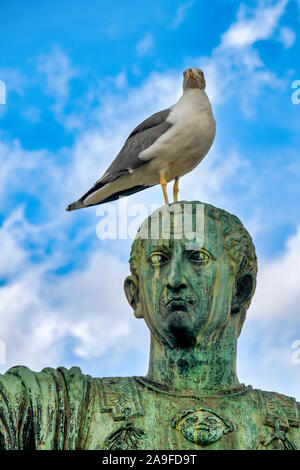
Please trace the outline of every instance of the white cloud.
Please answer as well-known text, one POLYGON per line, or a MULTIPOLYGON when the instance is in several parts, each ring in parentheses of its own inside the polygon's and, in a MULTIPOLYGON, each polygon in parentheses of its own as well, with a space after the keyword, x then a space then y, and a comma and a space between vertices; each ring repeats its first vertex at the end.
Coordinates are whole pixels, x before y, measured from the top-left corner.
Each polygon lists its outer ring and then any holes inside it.
POLYGON ((272 261, 260 263, 257 291, 254 298, 253 305, 251 309, 251 316, 257 319, 271 318, 273 320, 277 318, 293 319, 298 320, 299 316, 300 296, 300 225, 295 235, 288 239, 285 250, 282 254, 272 261))
POLYGON ((69 333, 77 340, 74 351, 79 357, 90 358, 103 356, 113 349, 124 355, 129 348, 142 346, 142 340, 136 338, 136 334, 140 329, 140 322, 135 318, 127 302, 123 288, 124 279, 129 273, 129 264, 122 262, 114 256, 100 250, 94 253, 90 253, 90 258, 87 266, 82 272, 74 272, 61 281, 52 298, 58 301, 62 306, 60 313, 63 318, 69 333))
POLYGON ((254 10, 249 10, 245 5, 241 5, 238 14, 238 20, 230 26, 230 27, 222 37, 222 45, 226 48, 230 47, 235 48, 244 48, 253 45, 256 41, 270 38, 272 35, 274 30, 277 26, 279 18, 281 17, 288 2, 288 0, 281 0, 269 5, 267 4, 271 2, 260 1, 258 7, 254 10))
POLYGON ((35 106, 30 106, 26 109, 23 109, 22 111, 22 115, 31 122, 34 123, 36 123, 40 121, 41 111, 41 109, 40 109, 35 106))
POLYGON ((69 58, 57 45, 50 54, 43 54, 38 57, 37 70, 45 76, 45 90, 47 94, 54 97, 55 101, 53 109, 55 113, 60 114, 69 96, 70 88, 70 83, 73 78, 77 76, 79 72, 77 68, 73 67, 69 58))
MULTIPOLYGON (((9 185, 10 190, 21 182, 20 175, 20 171, 24 174, 33 170, 34 166, 34 162, 40 158, 46 153, 43 151, 28 152, 21 148, 19 142, 15 140, 15 141, 9 143, 1 142, 0 140, 0 159, 1 165, 0 184, 1 192, 4 196, 7 192, 6 190, 9 185)), ((2 196, 1 201, 5 200, 2 196)))
POLYGON ((9 95, 14 92, 20 95, 24 95, 24 90, 28 82, 26 78, 19 70, 11 68, 0 68, 0 119, 8 111, 13 103, 13 98, 9 95))
POLYGON ((295 31, 288 27, 281 27, 279 33, 279 41, 282 42, 285 48, 289 48, 293 46, 295 42, 296 38, 296 36, 295 31))
POLYGON ((290 396, 294 396, 300 403, 300 364, 294 364, 292 360, 292 355, 294 351, 292 345, 294 341, 300 339, 299 333, 300 327, 299 323, 287 324, 283 318, 281 322, 273 322, 270 317, 268 322, 262 324, 249 318, 244 325, 243 331, 239 340, 238 353, 238 374, 240 381, 250 384, 256 388, 282 393, 290 396))
POLYGON ((299 316, 300 294, 300 225, 295 234, 287 240, 285 248, 282 253, 272 260, 268 261, 259 260, 259 269, 256 293, 250 307, 241 337, 238 353, 240 375, 241 379, 258 387, 295 396, 300 402, 300 366, 292 362, 292 342, 300 339, 300 321, 299 316))
POLYGON ((271 71, 267 69, 255 48, 255 43, 259 40, 266 40, 272 37, 287 4, 287 0, 282 0, 271 4, 260 1, 256 9, 247 10, 244 5, 240 6, 236 20, 221 37, 221 42, 212 52, 211 57, 201 57, 195 60, 204 71, 207 84, 207 92, 214 105, 223 103, 234 96, 247 118, 252 118, 255 113, 257 100, 262 90, 266 88, 276 90, 284 88, 285 84, 284 80, 279 78, 271 71))
POLYGON ((28 84, 28 80, 18 69, 8 68, 0 68, 0 80, 4 81, 6 86, 6 90, 8 94, 9 92, 13 91, 21 95, 24 93, 24 89, 28 84))
MULTIPOLYGON (((51 214, 61 214, 60 204, 66 199, 67 186, 64 181, 68 181, 65 175, 68 169, 58 164, 51 152, 44 150, 29 151, 24 149, 18 140, 10 141, 3 138, 0 142, 0 161, 1 165, 0 184, 0 206, 3 212, 7 212, 7 207, 11 207, 14 195, 20 193, 25 193, 37 199, 42 207, 48 211, 48 216, 51 220, 51 214)), ((67 156, 68 152, 64 149, 60 149, 60 154, 62 158, 67 156)))
POLYGON ((21 211, 17 211, 9 216, 7 219, 5 219, 0 229, 0 244, 1 248, 0 253, 0 278, 10 278, 18 273, 18 272, 23 266, 27 260, 27 254, 19 245, 18 241, 14 235, 14 226, 17 219, 21 211))
POLYGON ((90 251, 82 268, 64 276, 51 274, 61 259, 46 257, 43 262, 35 263, 30 261, 31 249, 22 246, 22 240, 29 237, 27 223, 22 212, 18 211, 7 219, 0 229, 0 241, 4 251, 1 251, 1 274, 8 278, 8 282, 0 287, 1 340, 5 341, 7 350, 7 363, 3 366, 3 370, 16 364, 25 364, 36 370, 44 366, 60 365, 60 359, 65 353, 64 349, 69 337, 72 338, 74 354, 79 358, 90 358, 103 356, 111 351, 125 354, 127 350, 141 347, 147 337, 145 328, 134 318, 123 291, 123 280, 129 272, 129 265, 100 249, 94 252, 90 251))
POLYGON ((228 203, 227 196, 224 190, 229 183, 235 179, 248 164, 235 150, 220 152, 215 145, 207 156, 194 171, 186 175, 180 182, 180 194, 183 193, 188 200, 195 200, 208 201, 218 206, 226 206, 228 203))
POLYGON ((171 25, 171 27, 175 29, 176 28, 183 22, 186 17, 187 14, 190 9, 194 4, 194 0, 190 0, 186 2, 181 4, 180 4, 178 8, 174 19, 171 25))
POLYGON ((238 354, 239 376, 241 380, 251 384, 258 388, 275 391, 296 397, 300 402, 300 365, 293 364, 292 357, 292 342, 300 339, 300 321, 299 316, 300 294, 300 225, 296 233, 287 240, 285 248, 281 254, 274 259, 269 261, 259 260, 259 271, 256 291, 239 342, 238 354))
POLYGON ((140 57, 143 57, 147 55, 151 54, 152 51, 155 43, 152 33, 149 32, 148 31, 138 43, 136 47, 137 53, 140 57))
MULTIPOLYGON (((126 80, 126 73, 122 71, 114 77, 109 78, 110 87, 107 92, 103 94, 103 86, 97 87, 92 86, 86 95, 76 102, 72 102, 73 111, 63 114, 62 109, 69 92, 69 82, 77 73, 65 53, 57 48, 50 54, 39 58, 39 68, 47 75, 47 88, 49 93, 57 94, 57 105, 55 109, 56 117, 67 129, 79 132, 87 130, 91 134, 96 133, 112 137, 118 143, 114 148, 118 151, 124 138, 128 135, 132 128, 148 115, 172 104, 180 97, 181 91, 182 70, 178 71, 166 71, 162 73, 153 72, 138 88, 129 89, 126 80), (53 85, 56 81, 60 84, 57 93, 53 85), (92 108, 91 104, 99 102, 98 106, 92 108), (110 86, 115 83, 115 87, 110 86)), ((265 67, 256 50, 252 47, 256 39, 255 32, 258 28, 258 22, 267 15, 269 18, 263 32, 264 39, 271 37, 285 6, 286 1, 280 1, 269 6, 264 2, 260 2, 258 8, 250 11, 240 8, 237 21, 225 32, 218 47, 213 50, 211 57, 204 57, 193 60, 204 69, 207 81, 207 92, 214 106, 223 102, 234 96, 247 117, 254 117, 257 100, 262 89, 276 89, 285 87, 284 81, 280 79, 273 73, 265 67), (241 31, 245 26, 252 31, 250 40, 244 41, 242 47, 237 47, 231 37, 233 31, 241 31)), ((152 34, 147 32, 138 45, 137 49, 141 55, 150 52, 154 42, 152 34)), ((104 165, 110 161, 114 155, 108 149, 106 158, 102 159, 104 165)), ((99 154, 95 158, 95 162, 102 161, 99 154)), ((187 8, 189 2, 182 5, 187 8)), ((101 175, 100 170, 96 177, 101 175)), ((90 165, 88 160, 85 165, 90 165)))
POLYGON ((126 88, 127 84, 127 78, 126 73, 123 69, 115 78, 115 83, 117 87, 117 88, 122 89, 126 88))

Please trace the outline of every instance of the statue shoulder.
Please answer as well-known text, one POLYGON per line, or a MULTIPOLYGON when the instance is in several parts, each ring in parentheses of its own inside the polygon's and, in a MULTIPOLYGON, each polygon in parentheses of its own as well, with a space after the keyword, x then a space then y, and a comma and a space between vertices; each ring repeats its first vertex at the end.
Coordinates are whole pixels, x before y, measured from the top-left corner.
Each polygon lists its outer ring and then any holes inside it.
POLYGON ((38 372, 32 370, 25 366, 14 366, 6 371, 3 375, 0 375, 0 394, 6 403, 10 402, 14 407, 25 400, 30 404, 37 403, 39 408, 44 404, 46 408, 48 403, 60 403, 63 409, 66 402, 84 403, 87 394, 92 386, 92 379, 89 375, 84 375, 78 367, 73 367, 69 370, 63 367, 60 367, 56 369, 48 367, 38 372))
POLYGON ((11 378, 16 377, 14 378, 19 379, 23 382, 31 381, 36 373, 30 369, 26 366, 19 365, 10 368, 2 375, 1 376, 1 380, 4 380, 8 378, 11 378))
POLYGON ((80 382, 87 382, 91 377, 82 373, 79 367, 74 367, 67 369, 64 367, 59 367, 56 369, 49 367, 43 368, 40 372, 33 371, 26 366, 17 365, 7 370, 4 374, 0 376, 2 382, 4 382, 11 379, 14 380, 14 378, 18 380, 26 387, 33 385, 37 383, 46 382, 53 380, 57 382, 63 379, 66 383, 70 383, 75 382, 78 384, 80 382))
POLYGON ((4 374, 0 376, 0 448, 15 449, 26 448, 30 445, 37 449, 60 449, 65 448, 74 449, 81 434, 81 424, 88 420, 86 402, 93 403, 93 396, 97 393, 95 385, 91 377, 83 374, 78 367, 73 367, 69 370, 63 367, 55 368, 46 367, 39 372, 32 371, 27 366, 16 366, 11 368, 4 374))

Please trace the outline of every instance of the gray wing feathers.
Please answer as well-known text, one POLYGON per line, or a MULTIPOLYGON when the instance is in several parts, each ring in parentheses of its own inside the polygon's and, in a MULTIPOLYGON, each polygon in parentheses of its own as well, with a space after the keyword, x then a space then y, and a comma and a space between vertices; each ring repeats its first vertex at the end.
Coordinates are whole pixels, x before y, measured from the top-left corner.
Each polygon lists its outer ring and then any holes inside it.
POLYGON ((167 109, 156 113, 148 118, 136 127, 129 136, 122 148, 99 182, 105 183, 114 180, 130 169, 135 169, 147 162, 139 158, 138 156, 141 152, 149 147, 163 134, 173 125, 166 120, 171 110, 167 109))
POLYGON ((158 112, 152 115, 141 123, 132 131, 127 140, 127 141, 133 136, 137 134, 142 132, 147 129, 152 128, 161 124, 165 121, 166 121, 171 111, 171 107, 166 109, 158 112))
POLYGON ((171 111, 171 107, 154 114, 145 120, 136 127, 129 136, 119 153, 102 177, 96 182, 92 188, 79 199, 78 203, 84 201, 85 198, 102 187, 106 184, 118 178, 130 170, 136 169, 146 163, 148 162, 139 158, 138 156, 141 152, 149 147, 173 125, 166 120, 171 111))

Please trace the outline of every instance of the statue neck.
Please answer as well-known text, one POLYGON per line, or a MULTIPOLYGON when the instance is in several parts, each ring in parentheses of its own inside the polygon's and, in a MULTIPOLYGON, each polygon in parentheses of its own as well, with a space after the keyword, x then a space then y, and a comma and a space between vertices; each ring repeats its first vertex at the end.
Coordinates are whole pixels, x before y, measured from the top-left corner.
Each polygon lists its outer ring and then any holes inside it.
POLYGON ((158 341, 155 336, 151 333, 151 341, 149 367, 146 377, 149 380, 171 391, 189 391, 196 394, 205 391, 222 390, 226 391, 240 386, 236 373, 236 354, 237 340, 235 335, 228 330, 228 327, 212 336, 211 332, 203 335, 198 346, 187 348, 173 348, 158 341))

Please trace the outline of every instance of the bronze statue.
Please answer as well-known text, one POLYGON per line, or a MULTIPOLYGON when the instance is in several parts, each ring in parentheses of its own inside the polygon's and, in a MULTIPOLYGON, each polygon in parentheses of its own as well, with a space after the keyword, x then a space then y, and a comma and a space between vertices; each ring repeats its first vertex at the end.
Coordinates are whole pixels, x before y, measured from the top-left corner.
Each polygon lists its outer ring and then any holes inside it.
POLYGON ((255 249, 250 236, 237 217, 208 204, 182 201, 167 205, 144 221, 132 246, 130 261, 131 274, 125 281, 126 296, 137 318, 144 318, 151 335, 149 369, 146 377, 125 377, 95 378, 82 374, 79 368, 46 368, 37 373, 20 366, 12 368, 0 377, 0 449, 184 449, 188 450, 223 449, 300 449, 300 404, 293 398, 281 394, 254 389, 239 382, 236 373, 237 340, 255 289, 257 269, 255 249), (188 231, 183 230, 187 222, 191 222, 188 231))

